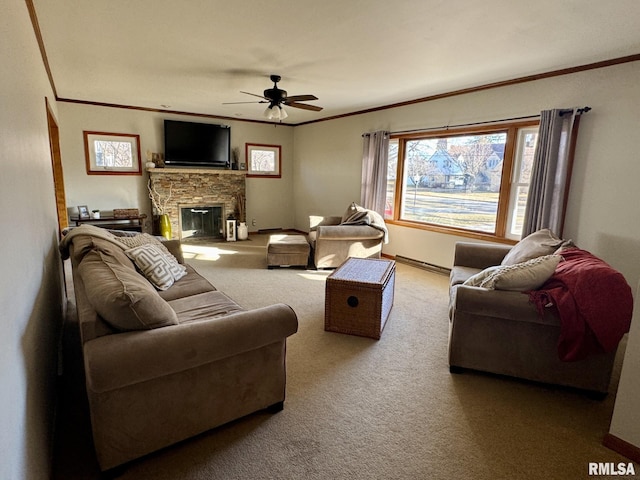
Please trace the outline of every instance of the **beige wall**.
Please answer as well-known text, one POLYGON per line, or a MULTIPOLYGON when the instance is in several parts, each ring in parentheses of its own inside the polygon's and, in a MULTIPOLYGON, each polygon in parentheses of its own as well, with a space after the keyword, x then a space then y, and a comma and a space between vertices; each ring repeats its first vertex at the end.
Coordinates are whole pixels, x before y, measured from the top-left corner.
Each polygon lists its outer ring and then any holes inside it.
POLYGON ((0 278, 0 436, 0 479, 50 479, 50 457, 52 453, 52 425, 55 402, 55 385, 58 341, 62 316, 62 296, 61 265, 57 248, 57 221, 46 117, 45 96, 55 105, 24 0, 2 0, 0 20, 0 57, 2 61, 0 80, 0 223, 3 227, 1 255, 2 274, 0 278))
POLYGON ((128 109, 106 107, 60 102, 58 106, 61 125, 61 144, 68 208, 86 204, 91 209, 111 210, 115 208, 138 208, 149 215, 151 207, 146 188, 147 174, 140 176, 86 175, 83 130, 135 134, 139 134, 143 164, 146 151, 164 152, 163 139, 163 118, 188 121, 231 125, 231 145, 240 149, 241 161, 244 161, 245 143, 281 145, 282 149, 282 178, 247 178, 247 220, 250 231, 275 228, 290 228, 293 224, 292 196, 293 164, 293 128, 287 126, 204 118, 128 109), (255 226, 251 221, 255 218, 255 226))
MULTIPOLYGON (((310 214, 341 214, 349 202, 359 200, 362 146, 361 133, 382 129, 399 131, 493 120, 535 114, 544 109, 588 105, 594 109, 582 117, 581 122, 564 236, 573 239, 580 246, 600 256, 624 274, 630 285, 638 285, 640 278, 640 217, 638 213, 640 168, 637 135, 640 106, 640 61, 617 66, 480 92, 393 109, 296 127, 294 131, 295 150, 294 177, 295 227, 306 230, 310 214)), ((640 325, 640 309, 637 305, 630 333, 610 433, 640 448, 640 416, 637 405, 640 394, 640 325)), ((384 253, 404 256, 440 266, 451 267, 455 242, 469 240, 461 237, 390 225, 390 244, 385 246, 384 253)))
MULTIPOLYGON (((640 359, 640 303, 636 302, 634 309, 634 314, 628 340, 613 414, 610 429, 610 433, 620 439, 635 446, 640 450, 640 410, 638 406, 640 395, 640 359)), ((640 282, 634 298, 638 299, 640 294, 640 282)))
MULTIPOLYGON (((640 277, 640 226, 636 206, 639 200, 637 185, 640 173, 636 142, 640 101, 640 62, 627 64, 474 93, 297 127, 294 131, 295 148, 294 177, 295 225, 299 230, 308 228, 308 214, 341 214, 350 201, 359 201, 362 146, 361 133, 382 129, 399 131, 485 121, 537 114, 543 109, 589 105, 594 109, 582 118, 564 236, 573 239, 582 247, 602 257, 623 273, 631 285, 635 285, 640 277)), ((464 238, 392 225, 390 229, 390 244, 385 246, 384 252, 391 255, 400 255, 445 267, 451 267, 455 242, 464 238)))

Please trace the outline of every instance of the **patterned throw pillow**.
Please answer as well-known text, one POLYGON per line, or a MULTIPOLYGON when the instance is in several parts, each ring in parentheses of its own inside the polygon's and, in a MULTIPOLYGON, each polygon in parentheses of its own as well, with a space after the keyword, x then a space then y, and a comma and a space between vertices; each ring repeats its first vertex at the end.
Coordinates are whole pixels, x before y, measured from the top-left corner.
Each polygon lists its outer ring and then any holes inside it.
POLYGON ((150 244, 159 245, 166 249, 162 244, 162 242, 155 237, 149 234, 145 233, 136 233, 135 235, 129 236, 117 236, 116 239, 127 247, 131 248, 146 244, 150 244))
POLYGON ((136 266, 153 285, 159 290, 165 290, 172 286, 174 282, 186 275, 186 267, 178 263, 176 259, 168 252, 164 246, 153 243, 144 243, 140 245, 125 251, 126 255, 134 262, 136 266))
POLYGON ((469 278, 464 284, 466 285, 477 286, 489 289, 517 291, 523 291, 534 290, 542 286, 553 274, 558 264, 563 258, 559 255, 546 255, 513 265, 490 267, 469 278))

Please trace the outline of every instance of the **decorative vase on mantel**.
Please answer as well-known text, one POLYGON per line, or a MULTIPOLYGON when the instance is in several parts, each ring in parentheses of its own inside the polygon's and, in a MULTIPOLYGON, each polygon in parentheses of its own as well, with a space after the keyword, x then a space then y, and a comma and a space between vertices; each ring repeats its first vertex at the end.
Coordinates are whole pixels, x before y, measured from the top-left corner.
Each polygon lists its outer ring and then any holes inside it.
POLYGON ((159 220, 159 226, 161 235, 167 239, 167 240, 171 240, 172 236, 172 232, 170 219, 168 214, 161 214, 159 220))
POLYGON ((246 222, 240 222, 237 228, 237 234, 238 240, 247 240, 248 236, 248 228, 246 224, 246 222))

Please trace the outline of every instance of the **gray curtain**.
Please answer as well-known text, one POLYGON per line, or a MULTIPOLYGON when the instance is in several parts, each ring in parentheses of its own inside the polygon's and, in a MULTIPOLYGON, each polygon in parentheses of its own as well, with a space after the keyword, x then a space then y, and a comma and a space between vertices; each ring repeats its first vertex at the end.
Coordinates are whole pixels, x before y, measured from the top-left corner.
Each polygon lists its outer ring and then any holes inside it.
POLYGON ((377 212, 382 215, 384 214, 386 195, 388 153, 389 139, 389 132, 381 131, 363 134, 364 143, 363 152, 361 193, 361 205, 366 208, 377 212))
POLYGON ((578 122, 580 109, 554 109, 541 112, 538 141, 535 153, 525 214, 522 237, 541 229, 548 228, 558 236, 562 236, 566 198, 568 191, 573 152, 571 148, 572 137, 578 122))

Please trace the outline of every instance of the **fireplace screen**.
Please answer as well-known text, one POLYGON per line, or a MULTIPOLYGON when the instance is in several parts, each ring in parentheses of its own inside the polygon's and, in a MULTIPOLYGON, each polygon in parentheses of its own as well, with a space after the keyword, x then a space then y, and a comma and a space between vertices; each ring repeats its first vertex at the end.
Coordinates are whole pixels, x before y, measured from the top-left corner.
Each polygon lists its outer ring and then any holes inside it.
POLYGON ((223 205, 212 205, 210 206, 192 206, 180 208, 180 235, 181 239, 211 239, 224 238, 223 209, 223 205))

